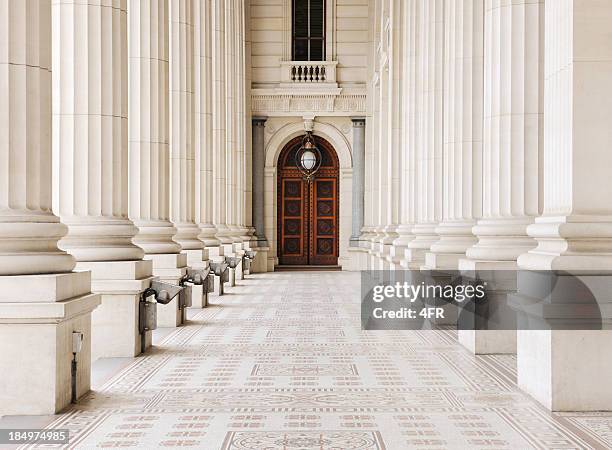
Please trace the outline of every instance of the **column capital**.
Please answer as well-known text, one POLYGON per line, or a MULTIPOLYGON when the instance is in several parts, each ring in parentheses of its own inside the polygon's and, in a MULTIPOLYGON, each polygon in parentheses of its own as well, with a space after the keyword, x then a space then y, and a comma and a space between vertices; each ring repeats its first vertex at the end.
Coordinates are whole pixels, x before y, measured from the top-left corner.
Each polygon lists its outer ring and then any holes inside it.
POLYGON ((364 117, 351 117, 351 120, 353 124, 353 127, 364 127, 366 124, 366 118, 364 117))
POLYGON ((266 122, 267 122, 268 118, 267 116, 256 116, 252 117, 252 122, 253 126, 259 126, 264 127, 266 122))

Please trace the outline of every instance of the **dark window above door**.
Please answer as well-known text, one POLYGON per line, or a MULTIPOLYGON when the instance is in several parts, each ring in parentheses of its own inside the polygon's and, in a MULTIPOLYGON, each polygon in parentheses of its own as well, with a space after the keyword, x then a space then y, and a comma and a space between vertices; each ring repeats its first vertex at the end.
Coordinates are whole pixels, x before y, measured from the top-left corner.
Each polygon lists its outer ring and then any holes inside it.
POLYGON ((325 4, 326 0, 293 0, 292 43, 292 59, 295 61, 325 61, 325 4))

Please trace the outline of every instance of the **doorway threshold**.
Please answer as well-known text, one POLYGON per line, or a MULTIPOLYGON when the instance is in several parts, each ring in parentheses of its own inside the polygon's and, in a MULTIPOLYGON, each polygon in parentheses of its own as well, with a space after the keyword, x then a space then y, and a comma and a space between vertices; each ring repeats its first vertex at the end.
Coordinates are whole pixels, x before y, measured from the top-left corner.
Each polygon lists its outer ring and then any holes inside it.
POLYGON ((277 265, 274 270, 277 271, 338 271, 342 270, 342 267, 337 265, 277 265))

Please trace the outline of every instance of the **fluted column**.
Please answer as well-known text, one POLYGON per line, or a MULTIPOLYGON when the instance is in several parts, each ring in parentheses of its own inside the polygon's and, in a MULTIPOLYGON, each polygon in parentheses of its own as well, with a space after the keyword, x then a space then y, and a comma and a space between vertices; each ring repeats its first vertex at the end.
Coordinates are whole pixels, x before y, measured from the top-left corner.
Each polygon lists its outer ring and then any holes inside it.
POLYGON ((235 243, 236 235, 235 212, 236 200, 235 182, 236 136, 236 98, 235 93, 236 77, 235 50, 235 27, 234 0, 226 0, 224 4, 225 8, 224 16, 225 22, 225 54, 224 59, 225 63, 224 67, 225 71, 225 92, 226 116, 228 119, 225 124, 226 142, 226 170, 225 179, 226 203, 225 205, 226 223, 229 229, 228 236, 231 241, 235 243))
POLYGON ((195 144, 197 165, 196 170, 196 207, 200 230, 199 238, 203 241, 205 247, 219 247, 219 242, 215 235, 216 231, 213 222, 213 104, 213 97, 214 93, 212 51, 214 43, 214 35, 212 17, 212 0, 196 0, 194 6, 194 15, 195 33, 194 37, 195 67, 195 144))
POLYGON ((129 0, 129 31, 128 35, 129 47, 129 183, 130 196, 129 207, 130 216, 139 230, 134 240, 147 254, 156 254, 179 253, 182 248, 171 238, 178 232, 169 219, 169 152, 168 139, 169 125, 168 92, 169 62, 168 4, 166 0, 153 0, 145 2, 138 0, 129 0))
MULTIPOLYGON (((459 270, 514 270, 517 266, 516 260, 521 253, 534 247, 534 240, 527 236, 527 227, 539 213, 540 193, 540 159, 542 150, 543 93, 541 88, 543 77, 544 0, 522 3, 507 2, 499 0, 485 0, 484 73, 484 110, 482 179, 483 205, 482 217, 472 229, 479 242, 466 250, 466 257, 459 260, 459 270)), ((458 336, 460 342, 475 353, 512 353, 516 351, 516 331, 460 330, 458 336)), ((517 281, 509 277, 508 272, 505 283, 489 283, 488 303, 499 312, 508 307, 507 296, 517 281)))
POLYGON ((66 234, 67 229, 52 212, 51 135, 51 0, 31 2, 14 0, 3 2, 0 6, 0 17, 4 18, 0 33, 0 90, 2 100, 0 107, 0 275, 8 275, 69 272, 75 265, 73 257, 58 249, 57 242, 66 234))
POLYGON ((212 16, 214 33, 213 58, 213 75, 214 79, 213 98, 213 172, 214 176, 213 195, 213 222, 217 231, 216 236, 222 243, 227 244, 233 241, 228 235, 229 231, 227 225, 226 212, 226 164, 227 152, 226 129, 226 92, 225 21, 225 6, 226 0, 213 0, 213 11, 212 16))
POLYGON ((397 229, 398 237, 393 243, 392 255, 402 260, 400 264, 403 266, 407 263, 403 260, 408 244, 415 238, 411 231, 416 221, 416 203, 417 199, 416 180, 416 160, 417 124, 416 119, 418 59, 417 55, 418 47, 418 18, 420 2, 416 0, 406 0, 403 4, 401 19, 402 35, 402 57, 404 64, 402 71, 402 88, 400 136, 399 156, 400 174, 400 224, 397 229))
POLYGON ((384 237, 384 224, 382 223, 383 207, 381 200, 382 182, 382 152, 384 147, 381 143, 381 109, 383 94, 383 85, 384 59, 381 54, 383 50, 382 38, 384 7, 384 1, 375 2, 375 9, 374 26, 373 59, 371 63, 375 70, 372 75, 371 90, 372 125, 371 130, 372 161, 371 168, 371 198, 372 204, 371 215, 372 223, 369 248, 369 269, 379 270, 382 264, 379 250, 381 241, 384 237))
POLYGON ((366 122, 365 118, 352 118, 353 130, 353 174, 352 197, 352 235, 350 239, 350 246, 359 247, 361 232, 364 224, 364 202, 365 154, 365 130, 366 122))
POLYGON ((237 46, 236 55, 238 67, 237 103, 237 116, 238 132, 236 145, 237 151, 237 158, 236 185, 238 206, 237 215, 237 226, 240 232, 240 240, 244 242, 243 246, 247 246, 252 236, 247 227, 245 210, 246 206, 246 156, 247 136, 250 131, 251 121, 247 121, 246 106, 246 85, 245 74, 247 69, 246 65, 245 50, 245 30, 246 22, 244 1, 236 0, 236 21, 237 31, 236 38, 237 46))
POLYGON ((388 8, 390 32, 388 46, 388 63, 389 77, 387 89, 387 102, 385 106, 388 121, 385 125, 384 133, 388 135, 386 152, 387 158, 386 173, 385 177, 388 181, 387 198, 386 225, 383 251, 389 267, 398 268, 403 255, 395 252, 395 248, 392 245, 397 238, 402 206, 400 197, 401 145, 400 131, 401 125, 401 101, 397 101, 403 97, 401 77, 405 67, 402 50, 403 43, 402 38, 403 29, 402 14, 402 8, 406 6, 403 0, 390 0, 388 8))
POLYGON ((53 0, 53 91, 54 155, 56 172, 55 208, 69 228, 67 235, 59 244, 79 261, 114 261, 142 259, 144 252, 131 241, 138 230, 128 218, 127 48, 127 32, 126 1, 117 0, 112 4, 87 4, 77 0, 53 0))
POLYGON ((58 249, 58 240, 66 234, 67 228, 52 211, 52 4, 50 0, 4 0, 0 4, 0 182, 0 371, 3 380, 0 389, 0 415, 46 415, 58 413, 69 404, 71 396, 70 371, 72 356, 72 333, 78 330, 84 338, 81 350, 75 357, 79 364, 77 396, 85 394, 90 387, 91 333, 91 311, 100 304, 100 296, 91 294, 91 274, 87 271, 70 272, 75 266, 74 257, 58 249))
POLYGON ((431 246, 431 252, 426 255, 426 267, 440 269, 457 269, 459 259, 465 256, 466 250, 477 242, 472 232, 472 228, 482 213, 482 174, 483 68, 484 0, 447 0, 445 11, 445 77, 443 177, 445 181, 443 193, 443 221, 435 231, 441 238, 431 246))
MULTIPOLYGON (((490 267, 492 262, 497 262, 496 268, 515 268, 518 255, 533 248, 535 243, 527 234, 527 227, 539 213, 539 162, 542 149, 543 93, 541 88, 543 72, 543 10, 544 0, 522 3, 507 2, 499 0, 486 0, 485 5, 485 50, 483 174, 483 217, 472 230, 478 236, 478 243, 466 251, 467 257, 472 261, 480 261, 490 267)), ((477 263, 462 262, 463 268, 472 269, 477 263)))
POLYGON ((170 128, 171 182, 170 196, 171 206, 171 219, 177 229, 177 233, 174 238, 185 250, 197 250, 202 248, 203 244, 197 237, 200 232, 195 220, 195 139, 194 118, 195 112, 193 70, 193 0, 172 0, 169 4, 170 58, 170 128))
MULTIPOLYGON (((600 0, 562 1, 545 1, 545 104, 543 172, 544 186, 544 215, 528 228, 529 235, 536 239, 538 246, 518 258, 518 268, 543 272, 553 270, 558 277, 557 286, 576 285, 571 273, 580 273, 580 289, 555 289, 548 298, 540 299, 548 317, 578 318, 566 313, 570 310, 580 318, 582 311, 590 311, 592 306, 582 302, 596 297, 603 330, 559 329, 552 331, 519 331, 517 341, 518 385, 546 407, 555 411, 608 411, 612 409, 612 390, 599 381, 612 379, 609 351, 612 343, 612 332, 609 328, 611 304, 610 275, 612 268, 612 179, 609 172, 612 167, 612 135, 610 131, 610 118, 612 114, 612 47, 610 37, 610 23, 612 19, 612 3, 600 0)), ((534 305, 532 285, 519 283, 518 301, 525 299, 527 305, 534 305)))
POLYGON ((412 231, 415 237, 408 246, 405 265, 413 270, 424 264, 425 254, 438 239, 436 228, 442 218, 443 156, 443 73, 444 35, 444 0, 432 0, 422 3, 419 12, 419 68, 417 92, 418 98, 418 135, 416 161, 418 190, 417 221, 412 231))
POLYGON ((376 255, 378 248, 378 243, 383 234, 383 228, 380 222, 380 210, 381 206, 379 197, 381 188, 380 183, 380 149, 378 134, 379 134, 380 96, 380 79, 378 71, 372 80, 372 109, 371 136, 370 181, 371 190, 370 195, 370 228, 368 249, 371 256, 369 260, 369 268, 375 270, 379 269, 380 262, 376 255))
POLYGON ((253 158, 252 127, 252 108, 251 99, 252 77, 252 55, 251 28, 250 20, 251 14, 251 6, 250 2, 244 2, 243 16, 244 36, 243 42, 244 48, 244 82, 243 87, 245 132, 244 139, 245 139, 244 148, 245 153, 244 160, 244 224, 247 230, 248 241, 256 240, 253 219, 253 169, 252 162, 253 158))
POLYGON ((370 33, 368 44, 369 49, 368 54, 368 84, 367 88, 370 95, 367 96, 366 138, 365 153, 365 167, 364 184, 365 188, 364 201, 364 224, 361 235, 360 246, 366 252, 366 256, 361 263, 359 268, 363 270, 372 269, 372 264, 373 258, 370 256, 374 238, 376 234, 375 206, 376 204, 374 192, 377 184, 374 165, 376 160, 375 152, 376 148, 374 137, 376 132, 376 122, 375 103, 377 75, 375 61, 377 53, 377 41, 375 33, 370 33))

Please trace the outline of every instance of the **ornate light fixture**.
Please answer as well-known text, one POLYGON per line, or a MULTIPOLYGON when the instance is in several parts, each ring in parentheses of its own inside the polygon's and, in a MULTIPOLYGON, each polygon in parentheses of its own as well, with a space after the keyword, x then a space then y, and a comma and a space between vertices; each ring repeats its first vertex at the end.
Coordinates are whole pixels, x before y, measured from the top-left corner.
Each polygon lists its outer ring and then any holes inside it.
POLYGON ((296 166, 304 176, 304 179, 309 183, 313 180, 316 173, 320 168, 322 160, 322 154, 315 144, 315 142, 311 132, 307 131, 302 141, 302 143, 295 156, 295 162, 296 166))

